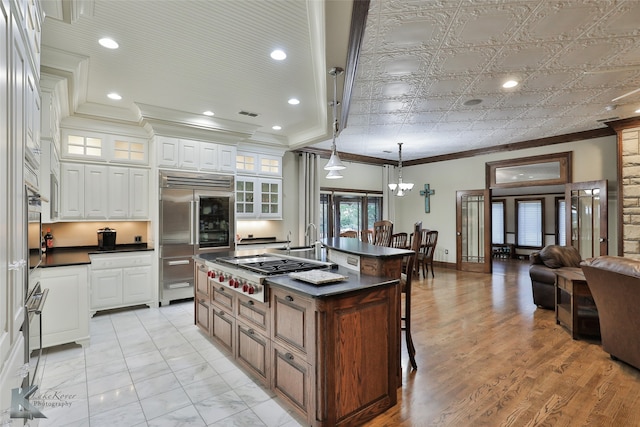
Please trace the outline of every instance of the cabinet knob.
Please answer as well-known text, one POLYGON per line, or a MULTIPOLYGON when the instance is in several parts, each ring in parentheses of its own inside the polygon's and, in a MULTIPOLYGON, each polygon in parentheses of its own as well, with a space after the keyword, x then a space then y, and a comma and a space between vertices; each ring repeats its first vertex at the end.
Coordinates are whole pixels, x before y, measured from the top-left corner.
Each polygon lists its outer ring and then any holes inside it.
POLYGON ((249 333, 247 334, 254 335, 254 330, 250 328, 247 332, 249 333))
POLYGON ((292 354, 288 352, 285 354, 285 358, 289 360, 294 360, 294 358, 293 354, 292 354))
POLYGON ((219 313, 220 316, 224 316, 225 314, 226 313, 222 310, 220 310, 219 313))
POLYGON ((292 297, 288 295, 285 297, 286 301, 292 302, 294 300, 293 297, 292 297))
POLYGON ((219 288, 220 292, 223 292, 224 294, 225 290, 224 287, 220 286, 222 287, 219 288))
POLYGON ((251 307, 252 306, 255 304, 253 300, 249 300, 248 303, 251 307))

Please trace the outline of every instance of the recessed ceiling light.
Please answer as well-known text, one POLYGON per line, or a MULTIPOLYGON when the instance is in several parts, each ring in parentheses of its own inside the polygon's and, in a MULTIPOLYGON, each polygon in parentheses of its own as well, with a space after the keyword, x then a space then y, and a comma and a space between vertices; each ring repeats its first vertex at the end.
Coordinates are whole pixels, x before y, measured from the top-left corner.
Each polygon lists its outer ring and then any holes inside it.
POLYGON ((287 56, 285 52, 281 50, 277 49, 277 50, 272 51, 270 55, 272 59, 277 60, 282 60, 286 59, 287 56))
POLYGON ((202 113, 204 114, 202 115, 210 116, 214 116, 214 113, 211 111, 206 111, 202 113))
POLYGON ((635 113, 640 113, 640 108, 636 110, 635 109, 635 113))
POLYGON ((104 47, 110 49, 116 49, 120 46, 117 42, 112 39, 108 38, 102 38, 99 40, 99 44, 104 47))
POLYGON ((514 80, 508 80, 501 86, 504 88, 512 88, 518 85, 518 82, 514 80))
POLYGON ((281 130, 282 128, 282 127, 278 125, 276 125, 272 126, 272 129, 275 130, 281 130))
POLYGON ((299 100, 295 98, 292 98, 288 100, 288 103, 292 105, 297 105, 301 102, 299 100))
POLYGON ((122 98, 119 94, 115 93, 110 93, 106 96, 111 99, 114 100, 121 100, 122 98))

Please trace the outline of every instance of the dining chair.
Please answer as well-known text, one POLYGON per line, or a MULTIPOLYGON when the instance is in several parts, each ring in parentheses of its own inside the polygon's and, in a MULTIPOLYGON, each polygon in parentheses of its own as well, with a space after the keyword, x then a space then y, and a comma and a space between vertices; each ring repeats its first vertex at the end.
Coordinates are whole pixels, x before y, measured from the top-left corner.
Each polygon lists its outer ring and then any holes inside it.
POLYGON ((399 232, 401 233, 394 233, 391 238, 391 244, 390 246, 394 248, 406 249, 408 246, 408 233, 404 232, 399 232))
POLYGON ((345 231, 339 234, 340 237, 354 238, 358 238, 358 232, 353 230, 349 230, 351 231, 345 231))
POLYGON ((372 244, 373 242, 373 231, 370 229, 366 229, 368 230, 362 230, 360 235, 361 239, 364 243, 367 243, 372 244))
POLYGON ((423 277, 426 278, 426 274, 429 270, 429 265, 431 268, 432 277, 434 277, 433 258, 437 242, 438 236, 438 231, 434 230, 429 230, 423 234, 424 240, 422 243, 418 257, 419 264, 422 266, 423 277))
MULTIPOLYGON (((411 242, 409 248, 415 253, 411 256, 414 258, 413 268, 412 272, 415 277, 419 278, 419 266, 418 259, 420 251, 422 244, 422 222, 420 221, 414 224, 414 230, 412 234, 411 242)), ((405 260, 403 264, 408 264, 405 260)))
POLYGON ((389 247, 391 244, 391 237, 393 234, 393 223, 388 220, 381 220, 374 223, 373 232, 373 245, 384 246, 389 247))

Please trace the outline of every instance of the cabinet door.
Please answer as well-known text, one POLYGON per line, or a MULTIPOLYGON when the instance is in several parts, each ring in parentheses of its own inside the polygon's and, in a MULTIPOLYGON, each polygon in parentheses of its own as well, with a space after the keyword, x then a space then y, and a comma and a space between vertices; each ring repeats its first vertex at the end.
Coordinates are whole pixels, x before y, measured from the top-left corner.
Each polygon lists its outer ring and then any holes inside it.
POLYGON ((211 143, 201 142, 200 145, 199 162, 200 170, 205 171, 219 171, 218 149, 218 145, 211 143))
POLYGON ((156 143, 158 166, 165 167, 178 167, 178 156, 179 140, 171 138, 163 137, 156 137, 156 143))
POLYGON ((310 406, 312 400, 311 395, 313 389, 311 385, 312 378, 310 365, 306 363, 305 359, 299 355, 273 343, 271 364, 272 368, 271 380, 272 388, 276 393, 280 397, 291 404, 302 416, 307 416, 310 406))
POLYGON ((108 167, 108 217, 111 219, 124 219, 128 217, 129 211, 129 169, 124 167, 108 167))
POLYGON ((183 169, 198 170, 199 166, 200 144, 198 141, 180 140, 179 144, 178 163, 178 168, 183 169))
POLYGON ((258 218, 257 203, 258 180, 255 178, 236 176, 236 218, 258 218))
POLYGON ((132 304, 148 303, 151 299, 152 292, 151 288, 152 284, 151 279, 151 266, 141 266, 137 267, 123 268, 122 273, 123 279, 122 284, 123 302, 125 305, 132 304))
POLYGON ((48 296, 43 308, 42 315, 42 321, 43 346, 47 347, 89 339, 89 323, 88 270, 86 266, 73 267, 57 267, 41 269, 41 288, 49 290, 48 296))
POLYGON ((259 203, 260 209, 259 214, 259 218, 282 219, 282 179, 260 179, 259 187, 260 198, 259 203))
POLYGON ((270 341, 255 329, 237 321, 236 324, 236 357, 238 362, 243 365, 256 376, 266 385, 269 377, 270 341))
POLYGON ((128 190, 129 200, 129 217, 135 219, 149 219, 149 171, 146 169, 132 169, 129 170, 129 186, 128 190))
POLYGON ((79 164, 65 163, 61 164, 62 181, 60 187, 61 205, 61 219, 80 219, 84 217, 84 190, 85 186, 84 173, 84 166, 79 164))
POLYGON ((205 298, 196 298, 195 303, 195 321, 197 326, 209 335, 210 335, 210 305, 205 298))
POLYGON ((92 271, 91 276, 91 310, 95 311, 101 309, 113 308, 122 305, 123 301, 123 273, 122 269, 110 269, 106 270, 100 270, 92 271))
POLYGON ((211 322, 210 328, 212 337, 231 353, 233 350, 233 335, 235 327, 235 319, 232 314, 232 313, 213 304, 211 304, 210 320, 211 322))
POLYGON ((209 283, 208 270, 205 264, 196 262, 196 281, 195 288, 198 295, 196 295, 196 299, 204 297, 207 300, 209 300, 209 283))
POLYGON ((218 145, 218 156, 219 160, 218 164, 220 172, 225 172, 236 173, 236 156, 237 148, 234 146, 222 145, 218 145))
POLYGON ((107 219, 107 193, 108 185, 107 166, 85 165, 84 180, 85 178, 84 197, 84 217, 88 219, 107 219))
POLYGON ((315 332, 314 319, 315 305, 311 299, 283 289, 277 289, 271 288, 271 301, 272 317, 271 328, 273 341, 289 347, 305 355, 309 358, 313 357, 313 347, 315 340, 315 332))

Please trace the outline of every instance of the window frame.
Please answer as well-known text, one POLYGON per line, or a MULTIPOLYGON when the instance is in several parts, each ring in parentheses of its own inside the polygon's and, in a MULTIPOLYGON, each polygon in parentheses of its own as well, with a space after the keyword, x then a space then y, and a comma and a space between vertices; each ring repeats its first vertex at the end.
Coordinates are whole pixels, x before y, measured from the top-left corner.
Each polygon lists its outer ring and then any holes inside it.
POLYGON ((491 199, 492 207, 491 213, 492 217, 492 226, 491 224, 492 230, 492 244, 506 244, 506 220, 507 216, 506 207, 506 199, 491 199), (494 203, 498 203, 502 205, 502 242, 494 242, 493 239, 494 224, 493 205, 494 203))

